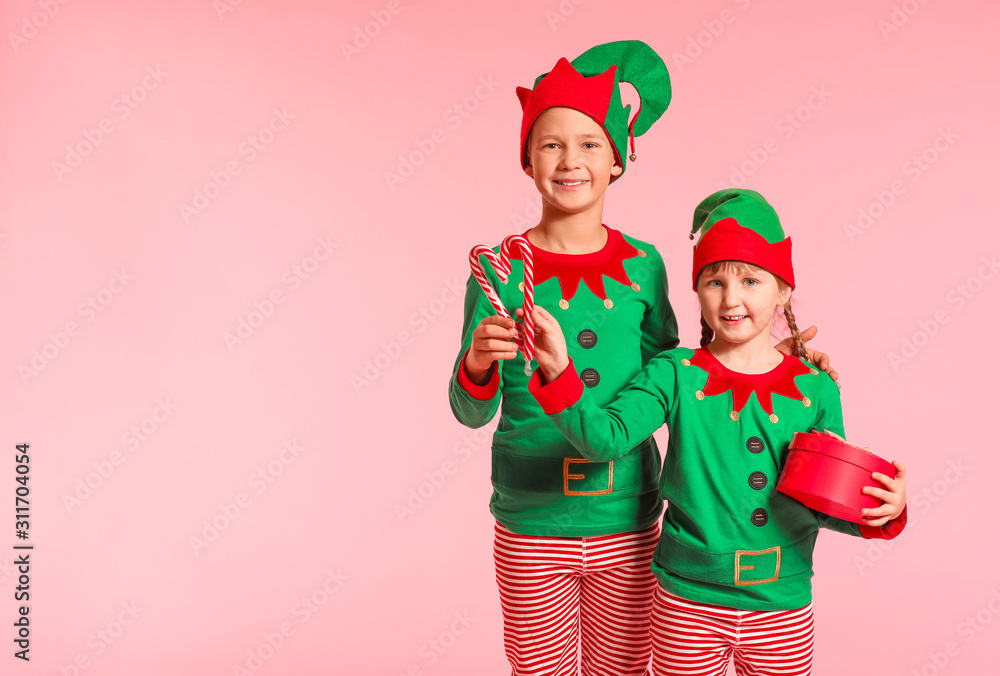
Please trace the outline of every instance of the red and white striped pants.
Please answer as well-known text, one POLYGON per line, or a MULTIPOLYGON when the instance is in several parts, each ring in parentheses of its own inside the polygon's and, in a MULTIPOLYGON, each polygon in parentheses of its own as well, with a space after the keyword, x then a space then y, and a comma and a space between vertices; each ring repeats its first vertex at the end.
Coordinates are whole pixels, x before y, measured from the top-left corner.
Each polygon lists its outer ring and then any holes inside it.
POLYGON ((658 524, 637 532, 615 535, 577 538, 528 536, 515 534, 498 523, 496 527, 495 560, 503 614, 505 648, 515 676, 569 676, 581 673, 585 676, 640 676, 647 674, 650 652, 649 622, 653 591, 658 585, 650 567, 659 532, 658 524))
POLYGON ((779 611, 743 611, 689 601, 670 594, 657 584, 652 609, 653 673, 657 676, 724 676, 731 656, 738 676, 806 676, 811 673, 813 650, 813 619, 812 604, 800 609, 779 611))

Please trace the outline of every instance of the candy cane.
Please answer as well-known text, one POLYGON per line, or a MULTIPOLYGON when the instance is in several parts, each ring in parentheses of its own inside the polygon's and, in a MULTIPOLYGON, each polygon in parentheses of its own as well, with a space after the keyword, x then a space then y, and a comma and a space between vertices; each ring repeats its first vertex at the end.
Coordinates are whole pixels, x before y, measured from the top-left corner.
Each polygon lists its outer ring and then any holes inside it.
POLYGON ((520 246, 524 268, 524 300, 522 306, 524 318, 522 331, 514 338, 525 360, 525 373, 530 376, 534 344, 534 329, 531 314, 534 308, 533 297, 533 257, 528 240, 521 235, 511 235, 503 240, 499 257, 488 247, 479 244, 471 249, 469 258, 472 271, 491 304, 500 316, 511 318, 510 314, 487 278, 479 256, 485 256, 493 266, 500 281, 506 285, 512 269, 510 257, 510 249, 512 245, 520 246))
POLYGON ((506 281, 506 276, 502 273, 502 269, 495 253, 489 248, 483 245, 477 245, 471 250, 469 258, 471 268, 475 277, 494 308, 501 316, 509 318, 510 315, 485 275, 485 271, 479 258, 480 255, 487 256, 502 281, 506 281))
POLYGON ((533 256, 529 242, 525 237, 518 235, 511 235, 504 239, 501 246, 501 258, 507 261, 507 275, 509 275, 511 268, 509 251, 512 244, 520 247, 522 256, 524 275, 524 296, 522 305, 523 313, 523 338, 522 351, 526 364, 525 371, 526 375, 530 375, 530 363, 533 357, 534 345, 534 329, 532 315, 534 307, 533 298, 533 256))

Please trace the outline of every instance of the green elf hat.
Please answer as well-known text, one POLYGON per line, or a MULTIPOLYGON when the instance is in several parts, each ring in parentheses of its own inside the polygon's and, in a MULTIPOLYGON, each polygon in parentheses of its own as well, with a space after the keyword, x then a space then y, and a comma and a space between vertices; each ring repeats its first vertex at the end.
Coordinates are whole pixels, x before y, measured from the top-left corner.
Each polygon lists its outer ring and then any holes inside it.
POLYGON ((613 42, 592 47, 570 63, 565 57, 560 59, 552 71, 536 78, 534 91, 518 86, 517 92, 523 111, 520 139, 522 169, 528 165, 526 144, 533 124, 542 113, 553 107, 568 107, 587 114, 602 127, 613 147, 616 163, 622 167, 622 174, 611 178, 612 182, 625 173, 625 145, 631 141, 631 160, 635 160, 634 136, 642 136, 666 110, 672 97, 668 71, 662 59, 644 42, 632 40, 613 42), (630 125, 630 106, 622 106, 619 82, 628 82, 635 87, 640 97, 639 109, 630 125))
POLYGON ((750 190, 726 189, 710 195, 695 208, 690 238, 701 229, 701 236, 694 249, 693 286, 696 291, 699 274, 706 265, 722 261, 742 261, 766 269, 795 288, 791 254, 791 239, 786 237, 775 211, 759 193, 750 190))

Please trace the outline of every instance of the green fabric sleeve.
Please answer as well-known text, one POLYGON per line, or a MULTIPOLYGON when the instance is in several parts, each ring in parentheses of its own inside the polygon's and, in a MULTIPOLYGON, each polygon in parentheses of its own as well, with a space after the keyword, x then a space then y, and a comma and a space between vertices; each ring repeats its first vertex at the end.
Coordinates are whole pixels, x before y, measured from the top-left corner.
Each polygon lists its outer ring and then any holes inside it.
MULTIPOLYGON (((817 406, 818 415, 813 427, 816 431, 830 431, 846 439, 839 388, 835 383, 826 373, 819 373, 821 384, 818 392, 820 401, 814 402, 817 406)), ((811 368, 815 367, 805 362, 811 368)))
POLYGON ((602 409, 593 400, 586 387, 579 402, 549 417, 583 457, 592 462, 605 462, 614 460, 629 452, 664 424, 670 407, 676 396, 677 377, 674 356, 669 352, 653 358, 650 362, 610 404, 602 409))
MULTIPOLYGON (((458 375, 464 357, 471 345, 473 332, 485 317, 496 313, 474 276, 470 274, 467 286, 464 308, 464 317, 461 348, 455 363, 449 385, 449 397, 452 410, 457 420, 468 427, 479 428, 490 422, 498 410, 501 399, 502 383, 502 370, 498 365, 500 384, 490 399, 481 399, 474 396, 459 384, 458 375)), ((484 266, 487 277, 494 288, 498 288, 498 281, 490 266, 484 266)))
POLYGON ((665 267, 662 257, 654 247, 647 253, 651 263, 651 278, 648 282, 654 284, 654 305, 646 312, 641 325, 641 340, 642 362, 644 366, 654 357, 661 352, 676 348, 679 342, 676 318, 668 297, 668 285, 665 267))

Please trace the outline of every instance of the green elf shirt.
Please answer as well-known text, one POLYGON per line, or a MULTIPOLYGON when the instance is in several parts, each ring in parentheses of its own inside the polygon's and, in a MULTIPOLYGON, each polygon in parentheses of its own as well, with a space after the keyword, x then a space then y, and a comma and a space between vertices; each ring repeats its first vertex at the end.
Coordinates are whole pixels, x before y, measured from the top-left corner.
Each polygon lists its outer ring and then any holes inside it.
MULTIPOLYGON (((462 344, 449 386, 450 403, 457 420, 470 427, 482 427, 501 409, 492 447, 492 512, 498 522, 517 534, 580 538, 641 530, 655 523, 662 510, 657 484, 661 458, 653 438, 640 440, 612 461, 589 462, 575 450, 530 394, 522 357, 504 361, 499 369, 494 363, 488 384, 477 386, 466 374, 463 360, 471 344, 472 333, 484 317, 496 314, 474 277, 470 277, 466 297, 462 344)), ((607 404, 656 353, 677 345, 676 321, 667 297, 667 283, 663 261, 653 246, 608 228, 607 244, 597 252, 582 255, 556 254, 532 247, 535 277, 535 304, 553 312, 566 332, 570 353, 580 366, 586 387, 597 404, 607 404)), ((518 251, 512 253, 512 271, 506 285, 500 283, 489 263, 484 264, 486 275, 511 314, 523 301, 523 264, 518 251)))
POLYGON ((675 349, 658 356, 605 409, 586 392, 573 366, 547 386, 538 372, 529 387, 552 420, 581 453, 592 461, 609 461, 628 451, 666 422, 671 432, 660 484, 661 497, 668 502, 659 543, 653 559, 653 572, 666 590, 688 600, 746 610, 800 609, 811 601, 812 554, 819 526, 863 537, 892 539, 905 527, 905 512, 882 528, 862 526, 818 513, 774 490, 795 431, 826 430, 844 435, 838 386, 826 374, 818 372, 803 361, 787 355, 775 369, 759 375, 740 374, 726 368, 706 349, 675 349))

